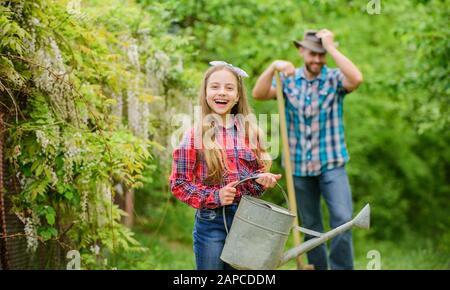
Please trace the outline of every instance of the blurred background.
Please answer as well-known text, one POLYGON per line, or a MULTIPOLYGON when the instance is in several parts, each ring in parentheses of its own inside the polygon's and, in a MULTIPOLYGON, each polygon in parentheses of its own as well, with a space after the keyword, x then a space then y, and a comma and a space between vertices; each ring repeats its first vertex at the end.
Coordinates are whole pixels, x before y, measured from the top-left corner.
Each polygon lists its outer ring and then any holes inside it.
MULTIPOLYGON (((194 210, 171 196, 168 180, 171 168, 171 136, 179 127, 172 117, 178 114, 192 115, 203 73, 211 60, 223 60, 244 69, 250 76, 245 82, 249 99, 256 114, 276 114, 276 101, 257 102, 252 99, 251 90, 257 78, 272 61, 279 59, 289 60, 297 66, 303 65, 291 40, 301 39, 305 30, 326 28, 332 31, 341 51, 354 62, 364 75, 364 82, 358 90, 346 96, 344 110, 346 139, 351 161, 347 165, 356 213, 368 202, 372 206, 371 230, 353 230, 356 269, 369 269, 375 253, 379 253, 382 269, 450 269, 450 139, 449 84, 450 34, 448 1, 430 0, 399 1, 337 0, 283 1, 270 0, 94 1, 1 1, 0 86, 3 113, 5 178, 15 174, 21 189, 14 192, 5 180, 4 200, 12 200, 9 213, 18 217, 25 233, 24 241, 31 256, 34 250, 49 258, 48 246, 53 242, 61 248, 57 264, 34 263, 31 267, 66 268, 64 256, 69 248, 81 252, 81 267, 92 269, 195 269, 192 241, 194 210)), ((283 205, 282 195, 275 190, 265 194, 264 199, 283 205)), ((283 173, 280 155, 274 162, 272 171, 283 173)), ((5 254, 10 245, 4 242, 2 259, 14 261, 5 254)), ((296 269, 292 261, 282 269, 296 269)), ((328 66, 336 66, 329 56, 328 66)))

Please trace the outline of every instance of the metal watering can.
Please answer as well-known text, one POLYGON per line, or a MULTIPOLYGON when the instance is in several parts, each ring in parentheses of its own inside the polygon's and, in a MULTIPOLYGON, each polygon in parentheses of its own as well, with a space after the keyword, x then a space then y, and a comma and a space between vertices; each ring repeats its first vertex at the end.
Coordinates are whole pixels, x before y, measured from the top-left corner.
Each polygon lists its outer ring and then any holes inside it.
MULTIPOLYGON (((355 218, 340 226, 325 233, 321 233, 293 225, 296 216, 291 213, 289 209, 284 208, 269 202, 246 195, 242 196, 229 233, 225 218, 225 206, 223 212, 225 227, 228 233, 220 258, 235 269, 258 270, 263 270, 274 269, 281 266, 290 260, 324 243, 330 239, 350 229, 354 226, 362 228, 368 229, 370 225, 370 207, 368 203, 355 217, 355 218), (313 236, 313 238, 296 247, 284 252, 285 244, 292 228, 313 236)), ((236 186, 245 181, 258 178, 257 175, 241 180, 236 186)), ((287 196, 281 186, 277 184, 281 190, 288 205, 289 205, 287 196)))

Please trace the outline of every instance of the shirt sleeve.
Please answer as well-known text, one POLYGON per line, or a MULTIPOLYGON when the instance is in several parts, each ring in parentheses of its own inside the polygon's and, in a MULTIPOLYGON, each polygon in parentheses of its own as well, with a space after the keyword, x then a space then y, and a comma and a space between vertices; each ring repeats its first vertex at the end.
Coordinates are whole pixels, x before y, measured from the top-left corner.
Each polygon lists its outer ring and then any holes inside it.
POLYGON ((276 80, 275 75, 272 79, 272 82, 271 87, 275 89, 276 87, 276 80))
POLYGON ((174 149, 173 156, 172 170, 170 178, 170 185, 172 193, 176 198, 194 208, 216 208, 220 206, 219 191, 219 186, 208 186, 203 184, 194 178, 194 171, 197 165, 197 153, 194 144, 194 135, 192 129, 188 134, 186 134, 178 148, 174 149))
POLYGON ((341 70, 339 69, 335 69, 333 72, 333 77, 336 81, 336 91, 338 95, 338 96, 343 97, 347 94, 350 93, 344 88, 343 84, 344 76, 341 70))

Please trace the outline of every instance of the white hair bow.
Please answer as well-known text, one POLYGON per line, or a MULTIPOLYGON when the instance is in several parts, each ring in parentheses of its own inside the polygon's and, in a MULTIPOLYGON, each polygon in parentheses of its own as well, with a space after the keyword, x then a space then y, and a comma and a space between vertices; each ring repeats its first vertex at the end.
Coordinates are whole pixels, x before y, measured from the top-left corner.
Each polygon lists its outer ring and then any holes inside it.
POLYGON ((233 65, 228 63, 224 61, 212 61, 208 63, 212 66, 224 65, 229 67, 239 76, 244 78, 248 77, 248 75, 245 71, 238 67, 233 66, 233 65))

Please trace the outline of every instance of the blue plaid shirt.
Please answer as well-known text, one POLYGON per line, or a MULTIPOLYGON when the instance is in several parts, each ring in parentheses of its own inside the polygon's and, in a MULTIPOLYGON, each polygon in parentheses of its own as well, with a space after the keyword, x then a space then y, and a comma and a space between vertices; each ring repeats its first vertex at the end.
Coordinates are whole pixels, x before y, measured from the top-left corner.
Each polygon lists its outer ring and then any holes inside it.
MULTIPOLYGON (((312 80, 307 80, 303 68, 297 68, 294 76, 287 77, 281 74, 281 79, 285 101, 287 127, 292 167, 294 176, 316 176, 328 170, 343 166, 349 159, 348 153, 344 138, 343 111, 343 102, 346 91, 342 84, 343 75, 340 69, 330 69, 324 65, 318 77, 312 80)), ((276 83, 274 78, 272 86, 276 87, 276 83)))

